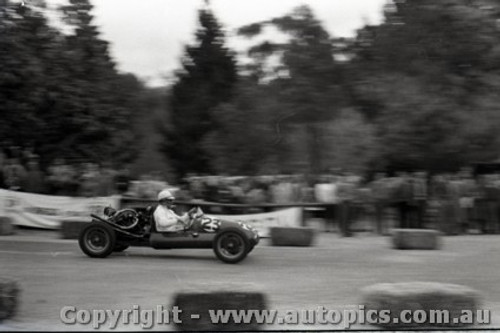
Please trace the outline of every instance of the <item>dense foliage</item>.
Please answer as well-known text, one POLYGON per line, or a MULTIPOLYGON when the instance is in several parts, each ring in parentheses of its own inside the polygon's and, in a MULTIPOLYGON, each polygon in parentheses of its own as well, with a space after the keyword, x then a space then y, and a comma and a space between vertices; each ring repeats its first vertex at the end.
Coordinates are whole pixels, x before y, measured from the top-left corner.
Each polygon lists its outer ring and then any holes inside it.
POLYGON ((407 0, 386 6, 386 21, 383 25, 366 27, 359 32, 353 51, 355 58, 350 65, 353 79, 350 83, 355 91, 353 102, 376 124, 382 150, 377 162, 392 169, 421 169, 450 171, 475 161, 490 161, 499 157, 498 153, 500 122, 498 107, 500 100, 498 92, 500 81, 500 59, 498 15, 499 7, 495 2, 458 0, 436 1, 407 0))
POLYGON ((141 92, 144 86, 132 75, 119 73, 110 55, 107 43, 99 38, 98 28, 92 24, 92 7, 88 0, 71 0, 62 9, 67 34, 49 24, 43 3, 37 2, 14 3, 5 0, 0 8, 0 114, 0 140, 7 146, 33 147, 41 158, 43 164, 47 165, 56 158, 64 158, 70 162, 81 162, 86 161, 119 163, 132 160, 137 152, 135 144, 137 135, 132 131, 131 121, 141 112, 141 92))
POLYGON ((500 46, 498 21, 500 9, 496 2, 484 0, 457 0, 437 1, 398 0, 385 6, 385 22, 377 26, 366 26, 358 31, 356 38, 349 40, 330 37, 308 7, 298 7, 288 15, 242 27, 239 34, 250 38, 264 34, 266 27, 273 26, 290 36, 286 43, 263 42, 251 48, 248 53, 254 61, 241 70, 251 83, 239 89, 238 96, 216 109, 225 130, 211 134, 211 141, 204 146, 212 153, 217 169, 232 173, 281 172, 322 172, 334 169, 343 169, 347 171, 405 170, 453 171, 477 161, 492 161, 499 157, 497 148, 500 143, 499 83, 500 46), (277 55, 282 61, 270 71, 266 61, 277 55))
MULTIPOLYGON (((3 145, 33 146, 47 166, 58 156, 73 161, 104 161, 118 164, 134 160, 138 155, 138 132, 150 137, 148 155, 164 155, 170 169, 179 177, 192 173, 258 174, 269 173, 319 173, 339 169, 348 171, 403 170, 453 171, 477 161, 492 161, 499 158, 500 130, 500 94, 500 6, 493 0, 395 0, 385 7, 383 24, 368 25, 359 30, 355 38, 347 39, 329 35, 307 6, 298 7, 286 15, 241 27, 238 32, 241 38, 264 36, 267 29, 274 28, 288 36, 286 42, 263 41, 248 49, 248 63, 237 65, 235 53, 226 46, 225 31, 208 6, 198 11, 198 27, 194 42, 186 47, 175 82, 166 93, 146 88, 135 76, 118 72, 108 45, 100 36, 98 27, 93 24, 92 6, 88 0, 69 0, 59 8, 64 20, 63 29, 50 24, 42 1, 24 3, 2 0, 0 4, 0 138, 3 145), (149 125, 144 119, 148 119, 161 124, 149 125), (160 107, 163 114, 155 116, 160 107)), ((142 159, 151 161, 143 150, 142 159)))
POLYGON ((202 143, 206 136, 218 126, 218 122, 213 113, 214 108, 221 103, 229 101, 233 94, 233 88, 237 80, 236 64, 233 53, 224 46, 224 33, 216 18, 209 9, 201 9, 198 16, 199 26, 194 45, 187 46, 182 61, 182 69, 176 73, 177 79, 168 98, 168 105, 169 121, 163 130, 165 138, 162 148, 167 155, 172 166, 177 175, 182 176, 188 173, 204 173, 213 171, 213 167, 208 154, 203 148, 202 143))

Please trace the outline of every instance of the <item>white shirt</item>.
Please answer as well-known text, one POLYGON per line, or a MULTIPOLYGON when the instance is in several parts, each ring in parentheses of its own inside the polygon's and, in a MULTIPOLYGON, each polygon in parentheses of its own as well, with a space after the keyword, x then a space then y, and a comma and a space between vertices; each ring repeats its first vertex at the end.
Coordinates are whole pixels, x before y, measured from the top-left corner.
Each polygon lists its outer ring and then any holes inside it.
POLYGON ((320 203, 330 203, 334 204, 338 202, 337 191, 337 185, 333 183, 320 183, 315 185, 314 189, 316 201, 320 203))
POLYGON ((183 230, 185 222, 186 224, 188 219, 187 214, 181 216, 177 215, 174 211, 162 205, 158 205, 154 212, 154 217, 157 231, 162 232, 170 232, 174 231, 183 230))

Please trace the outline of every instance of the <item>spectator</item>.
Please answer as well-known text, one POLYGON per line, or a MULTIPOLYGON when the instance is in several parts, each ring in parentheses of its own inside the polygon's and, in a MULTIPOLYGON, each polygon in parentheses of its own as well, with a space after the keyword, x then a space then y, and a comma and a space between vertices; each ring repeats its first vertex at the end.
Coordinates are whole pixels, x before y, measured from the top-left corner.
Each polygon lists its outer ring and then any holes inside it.
POLYGON ((395 203, 399 213, 399 228, 410 228, 410 202, 412 198, 412 185, 407 173, 403 172, 399 172, 396 177, 397 182, 396 184, 395 203))
POLYGON ((5 179, 6 188, 15 191, 22 191, 25 183, 26 175, 26 169, 22 165, 19 157, 15 156, 8 158, 3 170, 3 172, 5 179))
POLYGON ((189 183, 188 183, 185 181, 183 181, 180 185, 178 191, 177 189, 176 196, 178 201, 189 201, 193 200, 193 198, 189 190, 189 183))
POLYGON ((58 195, 64 195, 73 196, 77 194, 78 184, 78 179, 76 171, 74 168, 66 163, 65 159, 61 158, 56 158, 52 164, 48 169, 48 177, 49 189, 50 193, 58 195))
POLYGON ((82 167, 82 173, 80 177, 80 190, 79 192, 81 196, 86 197, 93 197, 98 196, 101 179, 100 178, 100 173, 98 165, 93 163, 84 163, 82 167))
POLYGON ((128 191, 130 182, 130 170, 127 168, 122 168, 115 173, 115 179, 114 177, 115 187, 116 193, 120 194, 124 194, 128 191))
POLYGON ((139 181, 135 181, 131 187, 137 197, 147 199, 151 199, 155 198, 160 191, 165 188, 168 187, 168 183, 160 179, 160 175, 150 174, 145 174, 140 176, 139 181))
POLYGON ((115 194, 115 185, 114 181, 116 173, 107 162, 100 168, 99 175, 99 179, 97 191, 97 196, 109 196, 115 194))
POLYGON ((205 186, 200 177, 190 176, 187 179, 189 185, 189 189, 192 197, 194 198, 192 199, 200 200, 205 199, 205 197, 206 191, 205 186))
POLYGON ((297 181, 297 185, 299 188, 299 194, 298 201, 296 202, 308 203, 312 203, 315 201, 314 194, 314 190, 313 186, 310 185, 305 177, 299 177, 297 181))
POLYGON ((385 211, 389 204, 389 198, 390 196, 388 179, 384 173, 377 173, 374 179, 370 184, 374 215, 375 215, 375 222, 376 232, 379 234, 385 234, 387 231, 387 227, 384 222, 385 222, 384 215, 385 211))
MULTIPOLYGON (((246 203, 250 205, 257 206, 259 206, 268 202, 265 187, 262 183, 255 182, 251 189, 246 193, 246 203)), ((262 210, 262 209, 258 207, 253 207, 255 208, 250 209, 249 213, 254 213, 263 211, 262 210)))
POLYGON ((446 184, 446 196, 444 200, 444 211, 442 224, 443 228, 442 229, 445 234, 450 235, 455 235, 459 233, 460 219, 460 212, 459 199, 460 195, 459 190, 459 181, 457 176, 453 175, 448 175, 445 182, 446 184))
POLYGON ((351 224, 353 220, 353 205, 355 186, 354 178, 350 177, 342 177, 338 184, 339 211, 339 223, 340 229, 342 236, 347 237, 352 236, 351 229, 351 224))
POLYGON ((218 191, 219 181, 220 177, 216 176, 210 176, 206 178, 204 186, 204 196, 207 201, 218 202, 219 198, 218 195, 218 191))
POLYGON ((245 194, 243 189, 241 185, 243 183, 243 179, 238 179, 234 181, 228 186, 233 202, 238 203, 244 203, 245 201, 245 194))
POLYGON ((498 207, 499 187, 497 186, 499 178, 497 174, 491 174, 486 177, 487 181, 484 187, 484 190, 487 212, 485 230, 483 230, 487 233, 497 233, 498 231, 499 220, 498 211, 498 207))
POLYGON ((33 158, 37 158, 38 156, 35 152, 34 146, 30 144, 21 151, 23 152, 20 152, 21 161, 23 165, 28 165, 28 164, 33 158))
POLYGON ((285 204, 290 203, 293 191, 292 184, 285 178, 280 179, 276 178, 272 183, 269 189, 273 203, 280 204, 285 204))
POLYGON ((3 170, 6 164, 6 159, 7 159, 4 151, 1 147, 0 149, 0 188, 6 188, 6 186, 4 176, 4 172, 3 170))
POLYGON ((443 175, 432 175, 430 183, 430 195, 434 203, 434 206, 436 210, 435 227, 440 230, 444 230, 444 224, 446 220, 446 201, 448 196, 446 183, 446 177, 443 175))
POLYGON ((478 195, 478 190, 470 169, 464 168, 460 173, 460 186, 459 191, 460 209, 461 211, 460 216, 461 232, 466 233, 472 226, 475 220, 474 215, 474 211, 475 201, 478 195))
POLYGON ((339 202, 337 190, 338 186, 334 178, 332 177, 324 176, 320 177, 319 181, 314 187, 315 198, 315 202, 327 204, 325 208, 326 228, 328 230, 333 230, 335 222, 335 216, 338 215, 338 206, 339 202))
POLYGON ((427 172, 417 172, 413 174, 412 191, 412 201, 414 213, 414 227, 419 228, 423 228, 425 221, 425 215, 427 204, 428 197, 427 182, 427 172))
POLYGON ((44 173, 41 170, 39 164, 39 160, 37 156, 32 155, 28 161, 27 170, 27 174, 26 176, 24 190, 31 193, 46 193, 46 182, 44 173))
POLYGON ((217 191, 217 202, 222 203, 234 203, 235 201, 232 195, 231 189, 230 186, 231 182, 226 178, 221 178, 219 181, 217 187, 216 185, 217 191))
POLYGON ((338 200, 337 195, 337 185, 331 177, 326 176, 322 176, 314 187, 315 201, 319 203, 328 203, 336 204, 338 200))

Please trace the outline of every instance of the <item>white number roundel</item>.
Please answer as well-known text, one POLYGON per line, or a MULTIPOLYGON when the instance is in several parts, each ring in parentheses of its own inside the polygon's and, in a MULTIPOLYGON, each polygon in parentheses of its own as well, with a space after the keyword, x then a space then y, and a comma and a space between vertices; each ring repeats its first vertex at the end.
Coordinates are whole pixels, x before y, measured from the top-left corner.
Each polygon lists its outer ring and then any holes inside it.
POLYGON ((202 220, 201 225, 204 231, 209 232, 215 232, 219 229, 220 225, 220 221, 215 219, 207 218, 207 217, 202 220))

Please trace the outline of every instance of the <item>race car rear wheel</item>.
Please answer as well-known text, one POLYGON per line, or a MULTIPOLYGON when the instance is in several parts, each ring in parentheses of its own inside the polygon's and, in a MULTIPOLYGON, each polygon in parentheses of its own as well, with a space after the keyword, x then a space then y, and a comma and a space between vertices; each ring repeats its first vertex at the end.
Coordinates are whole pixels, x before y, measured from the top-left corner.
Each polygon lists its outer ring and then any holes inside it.
POLYGON ((228 263, 236 263, 244 259, 247 255, 250 247, 248 242, 242 234, 236 231, 225 231, 216 236, 214 240, 213 248, 216 255, 221 261, 228 263))
POLYGON ((115 232, 113 228, 104 223, 91 223, 82 230, 79 236, 79 245, 81 249, 84 253, 90 257, 101 258, 107 257, 109 255, 114 251, 116 243, 116 237, 115 232))

